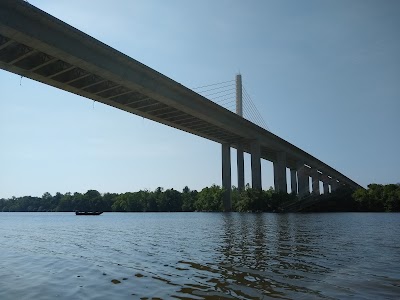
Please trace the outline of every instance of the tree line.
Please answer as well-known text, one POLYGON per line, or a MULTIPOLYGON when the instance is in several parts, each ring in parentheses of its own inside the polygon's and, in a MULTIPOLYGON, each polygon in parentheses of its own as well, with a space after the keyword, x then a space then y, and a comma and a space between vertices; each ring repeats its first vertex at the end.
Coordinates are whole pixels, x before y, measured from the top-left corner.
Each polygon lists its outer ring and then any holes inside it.
MULTIPOLYGON (((181 191, 170 189, 165 190, 159 187, 153 191, 147 190, 141 190, 136 192, 116 193, 108 193, 102 194, 96 190, 89 190, 85 193, 65 193, 67 194, 56 193, 54 196, 47 192, 40 197, 27 196, 19 197, 13 197, 9 199, 0 199, 0 211, 7 212, 60 212, 83 211, 126 212, 181 212, 204 211, 223 211, 223 201, 224 189, 216 184, 203 189, 199 192, 195 190, 191 190, 187 186, 181 191)), ((237 188, 233 187, 232 194, 232 205, 234 211, 273 211, 282 200, 287 200, 293 198, 291 195, 275 193, 272 189, 258 192, 247 186, 244 192, 239 192, 237 188)))
POLYGON ((372 184, 368 185, 368 189, 360 189, 354 192, 353 195, 354 201, 359 205, 360 211, 387 211, 400 212, 400 183, 397 184, 389 184, 385 185, 377 184, 372 184))
MULTIPOLYGON (((117 193, 106 193, 102 194, 96 190, 89 190, 85 193, 57 193, 53 195, 45 193, 40 197, 26 196, 7 199, 0 199, 0 211, 7 212, 62 212, 85 211, 124 212, 181 212, 204 211, 223 211, 223 197, 224 191, 222 187, 213 185, 200 191, 190 190, 187 186, 181 191, 170 189, 165 190, 160 187, 153 191, 141 190, 137 192, 117 193)), ((400 211, 400 184, 381 185, 377 184, 370 184, 367 189, 361 189, 354 191, 344 188, 339 189, 333 193, 325 195, 308 195, 300 199, 295 194, 276 192, 272 189, 259 191, 252 189, 248 184, 243 191, 239 191, 235 186, 232 190, 232 210, 240 212, 273 212, 296 211, 400 211)))
POLYGON ((342 187, 333 193, 325 195, 321 195, 317 197, 317 201, 311 205, 300 210, 306 212, 400 212, 400 184, 389 184, 385 185, 379 184, 370 184, 367 189, 360 188, 355 191, 345 187, 342 187))

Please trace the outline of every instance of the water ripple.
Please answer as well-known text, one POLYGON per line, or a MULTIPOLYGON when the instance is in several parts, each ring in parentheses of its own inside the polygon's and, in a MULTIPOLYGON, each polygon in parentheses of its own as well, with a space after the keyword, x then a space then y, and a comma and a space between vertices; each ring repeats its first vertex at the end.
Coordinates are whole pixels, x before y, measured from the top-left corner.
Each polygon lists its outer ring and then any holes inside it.
POLYGON ((183 213, 179 214, 147 213, 126 214, 106 213, 97 217, 77 217, 69 213, 1 213, 0 218, 0 257, 2 264, 0 271, 0 299, 221 299, 392 299, 400 296, 400 237, 396 233, 400 227, 400 214, 247 214, 183 213))

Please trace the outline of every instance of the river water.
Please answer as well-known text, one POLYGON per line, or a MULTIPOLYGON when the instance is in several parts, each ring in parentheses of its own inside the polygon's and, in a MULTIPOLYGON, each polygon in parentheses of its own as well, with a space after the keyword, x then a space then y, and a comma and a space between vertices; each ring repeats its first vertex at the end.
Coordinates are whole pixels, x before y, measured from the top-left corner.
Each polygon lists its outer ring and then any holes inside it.
POLYGON ((231 299, 400 299, 400 214, 390 213, 282 214, 198 213, 105 213, 100 216, 76 216, 72 213, 0 213, 0 299, 231 299))

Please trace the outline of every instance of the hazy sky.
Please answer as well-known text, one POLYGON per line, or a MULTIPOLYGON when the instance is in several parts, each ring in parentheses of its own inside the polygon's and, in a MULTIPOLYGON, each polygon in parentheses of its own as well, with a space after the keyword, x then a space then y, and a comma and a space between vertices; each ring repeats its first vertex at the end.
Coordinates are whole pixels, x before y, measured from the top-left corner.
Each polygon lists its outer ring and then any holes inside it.
MULTIPOLYGON (((400 1, 394 0, 269 1, 191 1, 185 0, 133 1, 29 0, 32 4, 186 86, 190 88, 233 79, 238 72, 242 74, 244 84, 271 131, 323 161, 363 186, 373 182, 386 184, 400 181, 400 1)), ((40 196, 45 192, 86 192, 89 188, 103 192, 125 192, 159 187, 181 189, 187 184, 193 190, 221 182, 221 145, 92 101, 0 70, 0 197, 31 195, 40 196)), ((263 161, 263 185, 266 189, 273 184, 272 163, 263 161)), ((247 182, 251 182, 249 155, 245 156, 247 182)), ((236 183, 235 155, 232 150, 232 181, 236 183)))

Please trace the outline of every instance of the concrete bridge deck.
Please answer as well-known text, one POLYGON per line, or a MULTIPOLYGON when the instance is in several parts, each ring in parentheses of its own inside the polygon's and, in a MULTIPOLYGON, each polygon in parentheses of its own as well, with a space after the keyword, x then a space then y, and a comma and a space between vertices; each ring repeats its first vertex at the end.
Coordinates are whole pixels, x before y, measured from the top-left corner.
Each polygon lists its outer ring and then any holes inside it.
POLYGON ((356 188, 361 187, 349 178, 323 162, 281 138, 205 98, 186 87, 63 22, 24 1, 2 0, 0 4, 0 68, 123 110, 234 148, 243 147, 244 152, 253 153, 259 151, 260 157, 297 171, 307 165, 306 173, 323 181, 332 180, 356 188))

